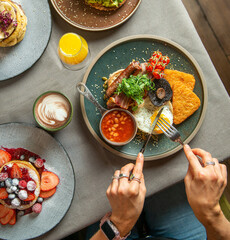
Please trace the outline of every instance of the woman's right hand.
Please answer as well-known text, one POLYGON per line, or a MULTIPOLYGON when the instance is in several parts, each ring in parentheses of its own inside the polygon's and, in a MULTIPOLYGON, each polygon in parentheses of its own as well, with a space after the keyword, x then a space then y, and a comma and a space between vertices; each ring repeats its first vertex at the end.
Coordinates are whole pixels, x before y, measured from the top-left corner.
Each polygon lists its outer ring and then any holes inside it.
POLYGON ((189 162, 188 170, 184 180, 185 184, 186 192, 189 204, 193 210, 195 215, 198 219, 205 227, 207 231, 208 239, 230 239, 230 228, 229 224, 230 224, 224 216, 221 210, 219 202, 221 196, 227 184, 227 170, 225 164, 220 164, 216 158, 212 158, 211 154, 201 149, 192 149, 187 145, 184 146, 184 151, 189 162), (196 155, 200 156, 202 159, 205 167, 202 167, 196 156, 196 155), (206 165, 207 162, 214 162, 215 165, 206 165), (229 230, 226 230, 227 227, 229 230))

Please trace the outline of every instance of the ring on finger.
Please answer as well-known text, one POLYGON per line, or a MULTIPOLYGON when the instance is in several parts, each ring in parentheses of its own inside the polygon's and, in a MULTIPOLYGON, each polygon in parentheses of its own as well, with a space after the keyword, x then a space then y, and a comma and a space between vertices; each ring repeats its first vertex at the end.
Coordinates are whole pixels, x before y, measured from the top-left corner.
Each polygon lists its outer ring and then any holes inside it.
POLYGON ((130 175, 130 179, 131 181, 134 177, 135 179, 135 175, 133 173, 130 175))
POLYGON ((134 177, 130 180, 132 181, 136 181, 140 183, 141 183, 141 180, 138 178, 134 177))
POLYGON ((124 178, 128 178, 130 177, 125 174, 121 173, 120 172, 119 179, 124 178))
POLYGON ((112 176, 112 180, 117 179, 118 181, 119 177, 120 176, 114 176, 116 175, 112 176))
POLYGON ((213 165, 214 167, 215 163, 214 161, 209 161, 204 163, 204 167, 208 166, 209 165, 213 165))

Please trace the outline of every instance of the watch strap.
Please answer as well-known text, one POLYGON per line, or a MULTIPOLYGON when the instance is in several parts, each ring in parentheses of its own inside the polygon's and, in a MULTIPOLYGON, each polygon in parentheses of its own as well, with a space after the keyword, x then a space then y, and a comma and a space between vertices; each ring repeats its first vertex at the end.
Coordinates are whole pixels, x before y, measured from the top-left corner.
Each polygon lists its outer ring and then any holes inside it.
POLYGON ((118 229, 117 228, 110 219, 109 219, 112 213, 111 212, 107 212, 109 213, 106 213, 104 217, 101 219, 100 226, 101 231, 103 232, 105 236, 109 239, 105 232, 103 231, 102 226, 106 221, 110 223, 110 225, 114 226, 110 228, 112 229, 111 230, 114 232, 115 236, 112 240, 124 240, 129 236, 131 232, 126 235, 125 237, 121 237, 118 229))

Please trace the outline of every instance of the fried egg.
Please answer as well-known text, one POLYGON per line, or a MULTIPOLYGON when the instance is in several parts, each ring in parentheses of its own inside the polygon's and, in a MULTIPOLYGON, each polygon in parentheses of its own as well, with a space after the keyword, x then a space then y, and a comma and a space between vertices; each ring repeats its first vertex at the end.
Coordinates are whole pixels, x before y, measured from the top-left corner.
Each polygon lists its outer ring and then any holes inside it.
MULTIPOLYGON (((135 116, 137 124, 139 130, 145 133, 151 133, 152 128, 152 124, 157 115, 161 108, 165 107, 164 108, 162 112, 160 117, 164 119, 171 124, 173 124, 173 110, 171 102, 169 100, 165 105, 158 107, 153 105, 150 100, 148 96, 144 101, 133 114, 135 116)), ((153 134, 156 135, 164 133, 156 126, 154 129, 153 134)))

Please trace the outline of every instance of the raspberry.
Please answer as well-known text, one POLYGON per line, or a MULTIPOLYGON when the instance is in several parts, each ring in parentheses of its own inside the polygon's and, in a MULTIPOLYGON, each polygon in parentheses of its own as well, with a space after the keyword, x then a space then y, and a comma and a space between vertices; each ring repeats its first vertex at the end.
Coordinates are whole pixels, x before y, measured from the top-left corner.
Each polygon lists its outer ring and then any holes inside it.
POLYGON ((33 205, 32 210, 32 211, 36 213, 40 213, 42 210, 42 204, 38 203, 37 203, 33 205))
POLYGON ((38 157, 34 163, 37 168, 40 168, 44 165, 44 161, 41 159, 39 158, 38 157))
POLYGON ((6 172, 2 172, 4 173, 0 173, 0 180, 1 182, 6 180, 8 177, 8 173, 6 172))
POLYGON ((23 189, 27 187, 27 184, 25 180, 21 180, 20 182, 19 180, 19 188, 23 189))

